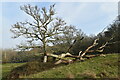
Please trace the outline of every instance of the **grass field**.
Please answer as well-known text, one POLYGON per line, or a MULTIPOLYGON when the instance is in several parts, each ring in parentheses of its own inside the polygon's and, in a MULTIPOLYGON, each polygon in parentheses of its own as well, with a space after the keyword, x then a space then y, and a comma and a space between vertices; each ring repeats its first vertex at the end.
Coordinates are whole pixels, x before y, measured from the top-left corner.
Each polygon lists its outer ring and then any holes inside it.
MULTIPOLYGON (((117 78, 118 76, 118 54, 109 54, 105 56, 106 57, 101 56, 89 59, 83 62, 76 62, 72 64, 67 65, 54 68, 52 68, 49 70, 43 71, 36 74, 32 74, 28 76, 20 76, 20 78, 117 78)), ((6 76, 11 70, 12 69, 18 66, 25 64, 26 63, 16 63, 12 64, 10 63, 8 64, 3 64, 3 76, 6 76)))

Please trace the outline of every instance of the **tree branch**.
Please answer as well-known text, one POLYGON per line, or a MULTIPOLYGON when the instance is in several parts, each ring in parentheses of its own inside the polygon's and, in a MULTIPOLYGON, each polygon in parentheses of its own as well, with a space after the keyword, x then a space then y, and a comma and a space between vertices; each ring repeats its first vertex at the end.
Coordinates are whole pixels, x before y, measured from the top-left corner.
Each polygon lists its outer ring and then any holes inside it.
POLYGON ((82 58, 87 52, 89 52, 90 49, 99 44, 96 42, 100 39, 98 38, 96 39, 95 39, 93 44, 86 49, 81 55, 82 58))

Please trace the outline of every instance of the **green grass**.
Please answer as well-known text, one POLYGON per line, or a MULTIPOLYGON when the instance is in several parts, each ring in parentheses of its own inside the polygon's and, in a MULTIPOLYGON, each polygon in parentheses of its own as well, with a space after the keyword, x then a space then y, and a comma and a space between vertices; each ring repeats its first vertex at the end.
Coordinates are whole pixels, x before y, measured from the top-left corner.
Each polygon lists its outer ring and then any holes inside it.
MULTIPOLYGON (((34 74, 32 74, 28 76, 20 76, 20 78, 117 78, 118 76, 118 55, 116 54, 109 54, 104 57, 102 56, 92 58, 84 61, 85 62, 76 62, 68 65, 55 67, 53 68, 48 69, 44 71, 44 70, 41 72, 34 74)), ((12 69, 22 65, 27 63, 8 63, 6 64, 2 64, 2 77, 4 77, 9 74, 12 69)), ((32 65, 31 66, 32 68, 32 65)))
POLYGON ((49 70, 41 72, 36 74, 32 74, 28 76, 19 76, 22 78, 117 78, 118 76, 118 55, 116 54, 109 54, 104 57, 103 56, 95 57, 91 59, 89 59, 83 62, 77 62, 69 65, 57 67, 58 68, 53 68, 49 70))
POLYGON ((2 77, 4 77, 8 74, 9 74, 12 69, 14 68, 22 65, 26 63, 5 63, 7 64, 2 64, 2 77))

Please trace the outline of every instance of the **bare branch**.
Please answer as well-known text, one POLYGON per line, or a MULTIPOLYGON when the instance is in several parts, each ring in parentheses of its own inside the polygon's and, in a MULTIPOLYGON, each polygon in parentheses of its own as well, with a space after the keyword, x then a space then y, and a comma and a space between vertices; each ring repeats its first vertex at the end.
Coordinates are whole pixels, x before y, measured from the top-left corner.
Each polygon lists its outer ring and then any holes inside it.
POLYGON ((89 52, 90 49, 99 44, 96 42, 100 39, 98 38, 96 39, 95 39, 93 44, 86 49, 81 55, 82 58, 87 52, 89 52))

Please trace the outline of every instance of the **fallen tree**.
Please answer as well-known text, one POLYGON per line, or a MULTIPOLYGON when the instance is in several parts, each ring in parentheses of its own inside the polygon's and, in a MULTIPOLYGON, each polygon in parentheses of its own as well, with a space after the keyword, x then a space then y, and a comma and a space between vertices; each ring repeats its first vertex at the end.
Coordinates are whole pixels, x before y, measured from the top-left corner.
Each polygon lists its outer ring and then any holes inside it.
MULTIPOLYGON (((68 63, 73 63, 75 61, 83 61, 83 60, 98 56, 106 56, 102 54, 94 55, 95 54, 91 55, 86 55, 86 53, 90 53, 99 52, 103 52, 104 48, 109 44, 110 44, 112 43, 108 43, 113 39, 113 37, 108 41, 104 43, 104 44, 97 48, 92 50, 92 48, 97 46, 99 43, 98 44, 99 38, 96 38, 93 43, 93 44, 88 47, 85 51, 79 51, 79 55, 78 56, 74 55, 73 55, 70 53, 69 52, 58 55, 54 54, 47 54, 47 56, 51 56, 57 58, 58 60, 55 64, 65 63, 70 64, 68 63), (68 57, 72 59, 67 59, 68 57)), ((74 45, 75 42, 73 42, 73 46, 74 45)), ((72 46, 70 46, 69 51, 70 49, 72 46)), ((81 38, 81 40, 82 40, 82 39, 81 38)), ((75 39, 75 41, 76 41, 76 40, 75 39)))

